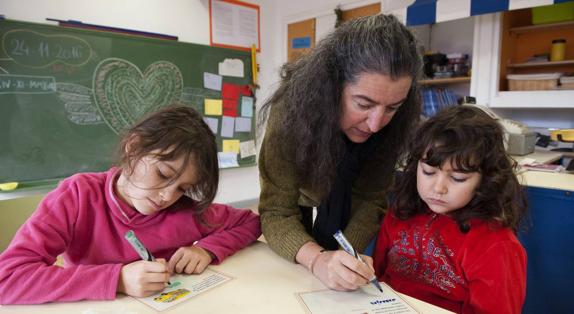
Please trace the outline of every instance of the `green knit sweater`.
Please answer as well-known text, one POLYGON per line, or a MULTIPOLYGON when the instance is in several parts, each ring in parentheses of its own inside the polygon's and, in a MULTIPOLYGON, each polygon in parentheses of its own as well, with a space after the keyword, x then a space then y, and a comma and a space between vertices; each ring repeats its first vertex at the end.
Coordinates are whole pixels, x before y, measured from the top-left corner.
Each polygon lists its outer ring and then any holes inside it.
MULTIPOLYGON (((299 205, 314 207, 319 206, 322 197, 306 184, 304 179, 296 176, 295 166, 291 158, 286 158, 281 147, 285 142, 273 127, 273 118, 271 116, 261 148, 258 162, 260 174, 261 192, 259 202, 259 211, 263 233, 270 247, 279 255, 295 263, 295 257, 300 248, 306 243, 315 240, 305 230, 302 220, 302 215, 299 205)), ((386 191, 393 180, 395 161, 386 161, 374 158, 364 165, 360 175, 353 184, 352 192, 351 219, 343 232, 350 242, 358 251, 362 252, 377 233, 386 209, 386 191)))

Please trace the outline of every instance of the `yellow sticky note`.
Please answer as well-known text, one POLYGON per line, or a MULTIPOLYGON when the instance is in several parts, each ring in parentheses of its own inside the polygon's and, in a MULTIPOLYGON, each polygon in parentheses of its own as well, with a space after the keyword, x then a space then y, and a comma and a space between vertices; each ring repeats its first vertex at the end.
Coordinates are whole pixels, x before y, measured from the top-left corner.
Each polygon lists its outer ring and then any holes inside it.
POLYGON ((223 140, 222 146, 223 152, 230 152, 239 153, 240 151, 240 140, 223 140))
POLYGON ((18 186, 18 182, 8 182, 10 183, 6 183, 0 184, 0 190, 5 191, 10 191, 16 189, 18 186))
POLYGON ((222 115, 222 100, 220 99, 206 99, 204 100, 205 114, 208 115, 222 115))

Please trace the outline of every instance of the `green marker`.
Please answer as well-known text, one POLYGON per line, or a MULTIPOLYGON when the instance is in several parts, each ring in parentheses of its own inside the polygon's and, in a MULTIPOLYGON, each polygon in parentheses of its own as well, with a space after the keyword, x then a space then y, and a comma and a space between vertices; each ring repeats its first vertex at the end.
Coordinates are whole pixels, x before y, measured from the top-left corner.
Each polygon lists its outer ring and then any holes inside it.
MULTIPOLYGON (((125 239, 129 242, 139 255, 143 261, 155 261, 155 258, 153 256, 145 247, 139 240, 136 236, 133 230, 130 230, 125 233, 125 239)), ((168 286, 172 284, 168 281, 168 286)))

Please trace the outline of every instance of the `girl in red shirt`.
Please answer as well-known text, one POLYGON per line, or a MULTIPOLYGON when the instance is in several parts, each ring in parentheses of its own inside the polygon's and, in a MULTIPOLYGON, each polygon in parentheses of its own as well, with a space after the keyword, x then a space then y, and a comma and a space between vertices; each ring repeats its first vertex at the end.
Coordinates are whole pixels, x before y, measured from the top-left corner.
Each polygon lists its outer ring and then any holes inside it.
POLYGON ((378 278, 403 293, 458 313, 520 313, 524 302, 526 283, 526 252, 515 236, 527 208, 524 193, 514 173, 515 164, 506 153, 503 142, 503 130, 497 122, 478 108, 470 106, 457 106, 442 111, 424 123, 418 130, 413 138, 403 173, 397 182, 390 212, 386 215, 378 236, 374 257, 374 265, 378 278))

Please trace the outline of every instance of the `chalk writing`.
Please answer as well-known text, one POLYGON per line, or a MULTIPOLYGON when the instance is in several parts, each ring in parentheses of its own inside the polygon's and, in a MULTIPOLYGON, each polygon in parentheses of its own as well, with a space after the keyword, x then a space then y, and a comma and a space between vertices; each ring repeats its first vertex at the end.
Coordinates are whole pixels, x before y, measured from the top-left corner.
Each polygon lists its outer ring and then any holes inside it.
POLYGON ((44 34, 29 30, 23 29, 15 29, 7 32, 3 35, 2 44, 5 54, 12 58, 16 62, 23 65, 31 67, 45 67, 58 62, 79 66, 85 64, 91 56, 92 50, 88 43, 82 39, 67 35, 54 35, 44 34))
POLYGON ((0 74, 0 94, 41 94, 54 93, 56 90, 56 84, 53 77, 39 76, 16 75, 0 74))

